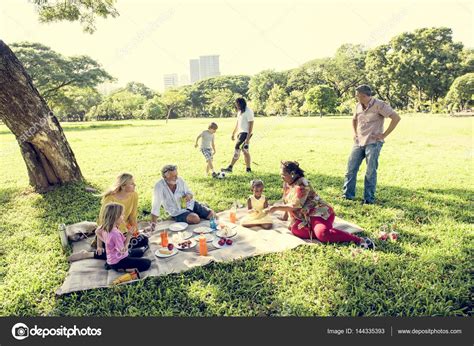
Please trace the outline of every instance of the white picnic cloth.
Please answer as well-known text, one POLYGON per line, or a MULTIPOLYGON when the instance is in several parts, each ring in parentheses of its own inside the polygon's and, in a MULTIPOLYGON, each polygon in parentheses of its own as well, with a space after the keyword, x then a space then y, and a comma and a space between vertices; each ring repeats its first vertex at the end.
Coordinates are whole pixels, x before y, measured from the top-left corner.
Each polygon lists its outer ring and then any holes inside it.
MULTIPOLYGON (((150 249, 145 253, 144 257, 152 261, 150 269, 139 274, 141 279, 152 276, 159 276, 186 271, 199 266, 203 266, 213 262, 227 262, 259 255, 285 251, 307 243, 308 241, 303 240, 291 234, 287 227, 287 222, 283 222, 277 219, 276 214, 272 216, 274 223, 273 229, 265 230, 256 228, 252 229, 228 223, 229 210, 218 214, 220 224, 229 224, 237 230, 237 235, 233 238, 233 245, 222 249, 216 249, 208 242, 208 256, 200 256, 198 252, 199 245, 192 249, 184 251, 179 251, 177 255, 166 258, 159 258, 155 256, 155 251, 159 248, 160 232, 170 226, 175 221, 164 221, 158 224, 155 231, 149 238, 150 249)), ((112 281, 124 273, 104 269, 105 260, 86 259, 72 263, 63 285, 57 290, 56 294, 60 295, 76 291, 112 286, 112 281)), ((355 233, 363 229, 337 218, 334 227, 355 233)), ((90 246, 91 238, 72 243, 73 253, 83 250, 93 250, 90 246)), ((203 221, 197 225, 189 225, 187 230, 191 231, 198 227, 209 226, 209 221, 203 221)), ((238 221, 248 212, 240 208, 237 212, 238 221)), ((140 229, 146 228, 147 223, 140 223, 140 229)), ((168 232, 171 240, 174 232, 168 232)))

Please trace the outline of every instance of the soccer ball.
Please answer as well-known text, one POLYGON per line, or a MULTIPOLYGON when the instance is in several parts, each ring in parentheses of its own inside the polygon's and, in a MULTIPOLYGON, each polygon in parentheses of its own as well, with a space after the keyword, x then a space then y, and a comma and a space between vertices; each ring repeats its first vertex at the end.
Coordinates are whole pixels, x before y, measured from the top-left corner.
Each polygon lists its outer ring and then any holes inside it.
POLYGON ((218 173, 217 178, 220 179, 224 179, 225 177, 225 172, 222 172, 222 171, 218 173))

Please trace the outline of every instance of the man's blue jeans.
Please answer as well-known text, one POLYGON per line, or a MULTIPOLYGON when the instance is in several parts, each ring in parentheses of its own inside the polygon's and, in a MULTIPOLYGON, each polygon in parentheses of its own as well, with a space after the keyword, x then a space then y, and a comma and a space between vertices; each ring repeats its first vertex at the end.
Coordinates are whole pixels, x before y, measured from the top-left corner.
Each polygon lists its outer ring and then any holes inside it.
POLYGON ((375 197, 377 177, 378 159, 383 143, 384 142, 378 142, 362 146, 354 145, 348 161, 348 165, 343 188, 344 198, 353 199, 356 194, 356 185, 357 175, 360 165, 365 157, 367 166, 364 184, 364 200, 369 203, 374 203, 375 197))

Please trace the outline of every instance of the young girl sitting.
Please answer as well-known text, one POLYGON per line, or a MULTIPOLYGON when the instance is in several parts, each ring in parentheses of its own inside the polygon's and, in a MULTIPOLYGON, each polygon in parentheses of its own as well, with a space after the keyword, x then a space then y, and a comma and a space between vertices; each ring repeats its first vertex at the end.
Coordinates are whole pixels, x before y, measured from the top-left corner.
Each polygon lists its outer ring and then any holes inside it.
POLYGON ((113 269, 118 271, 136 269, 140 272, 148 270, 150 268, 151 262, 149 259, 133 257, 132 258, 133 252, 129 254, 128 248, 132 234, 132 228, 127 232, 125 236, 118 228, 123 221, 123 205, 116 203, 110 203, 105 206, 103 221, 102 226, 97 229, 96 232, 97 237, 105 243, 106 260, 108 265, 113 269))
POLYGON ((262 194, 264 189, 264 184, 262 180, 252 180, 250 184, 253 195, 249 196, 247 203, 249 214, 242 219, 241 225, 245 227, 261 227, 265 229, 272 229, 272 221, 271 216, 267 215, 263 210, 268 207, 268 202, 265 196, 262 194))

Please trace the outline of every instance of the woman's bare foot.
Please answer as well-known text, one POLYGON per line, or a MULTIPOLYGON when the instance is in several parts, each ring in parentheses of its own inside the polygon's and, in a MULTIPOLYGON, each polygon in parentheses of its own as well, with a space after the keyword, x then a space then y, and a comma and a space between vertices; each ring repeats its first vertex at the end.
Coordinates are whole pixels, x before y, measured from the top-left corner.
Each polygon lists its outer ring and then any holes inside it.
POLYGON ((87 251, 85 250, 81 250, 80 252, 76 253, 74 253, 68 257, 68 261, 70 262, 74 262, 76 261, 94 257, 94 252, 87 251))

